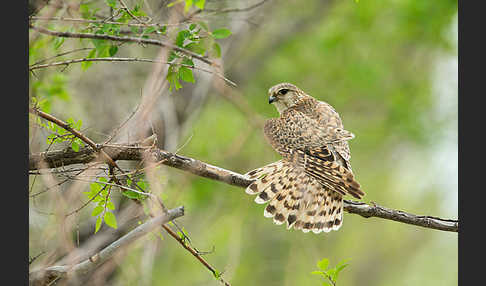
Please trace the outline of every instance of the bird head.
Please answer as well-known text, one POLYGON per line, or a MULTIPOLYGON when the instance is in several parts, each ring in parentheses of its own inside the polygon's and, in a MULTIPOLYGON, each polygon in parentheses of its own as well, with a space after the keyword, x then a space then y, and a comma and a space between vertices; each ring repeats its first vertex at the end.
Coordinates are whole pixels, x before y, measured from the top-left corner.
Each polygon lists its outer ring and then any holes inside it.
POLYGON ((300 99, 305 98, 306 94, 296 86, 292 84, 288 83, 282 83, 275 85, 269 89, 268 94, 269 92, 269 103, 274 105, 280 114, 288 108, 298 103, 300 99))

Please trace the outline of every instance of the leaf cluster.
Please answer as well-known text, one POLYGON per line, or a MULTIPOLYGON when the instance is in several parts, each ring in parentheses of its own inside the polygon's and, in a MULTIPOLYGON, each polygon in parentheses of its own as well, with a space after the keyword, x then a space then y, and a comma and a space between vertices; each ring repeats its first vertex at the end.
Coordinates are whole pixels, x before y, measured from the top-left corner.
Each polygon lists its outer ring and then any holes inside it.
MULTIPOLYGON (((196 23, 192 23, 185 29, 179 31, 175 39, 175 45, 179 47, 190 51, 202 56, 207 56, 213 58, 217 58, 221 57, 221 47, 214 39, 222 39, 231 35, 231 31, 224 28, 210 31, 206 23, 201 21, 196 23)), ((169 56, 168 60, 170 64, 166 78, 169 83, 169 88, 171 91, 174 87, 177 90, 182 88, 180 80, 187 82, 195 83, 193 72, 194 64, 190 56, 178 51, 172 51, 169 56)))
POLYGON ((325 258, 317 262, 317 267, 322 270, 318 271, 312 271, 311 274, 319 275, 325 278, 328 281, 324 281, 322 285, 327 286, 335 286, 340 273, 348 264, 346 264, 347 260, 343 260, 339 262, 336 266, 332 268, 328 268, 329 264, 329 259, 325 258))
POLYGON ((110 196, 112 185, 102 184, 107 182, 107 178, 101 177, 98 182, 94 182, 90 184, 90 190, 85 192, 84 193, 89 200, 96 204, 90 216, 96 217, 95 234, 100 228, 103 221, 106 225, 115 229, 117 228, 117 223, 115 215, 109 210, 115 210, 115 206, 112 201, 110 196))

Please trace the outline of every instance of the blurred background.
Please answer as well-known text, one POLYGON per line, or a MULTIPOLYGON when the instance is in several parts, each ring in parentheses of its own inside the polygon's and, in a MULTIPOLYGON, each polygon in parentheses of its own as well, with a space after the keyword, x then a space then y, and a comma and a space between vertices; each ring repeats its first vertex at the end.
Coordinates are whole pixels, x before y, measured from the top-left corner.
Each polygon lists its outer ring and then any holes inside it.
MULTIPOLYGON (((357 136, 350 143, 352 168, 366 195, 362 200, 420 215, 428 215, 454 219, 458 217, 457 121, 458 77, 457 44, 457 1, 383 0, 308 1, 264 1, 253 9, 224 13, 201 13, 213 28, 225 27, 232 31, 232 36, 218 41, 222 48, 221 62, 226 77, 238 85, 234 89, 214 82, 211 74, 195 71, 195 83, 184 83, 182 89, 170 92, 165 88, 154 108, 152 119, 159 147, 243 174, 280 158, 264 139, 261 124, 263 119, 279 116, 273 106, 268 104, 267 90, 273 85, 282 82, 294 83, 309 94, 332 105, 340 114, 345 127, 357 136)), ((160 195, 168 208, 185 205, 186 215, 176 221, 188 234, 194 248, 212 253, 203 256, 233 285, 322 285, 322 278, 311 273, 322 258, 329 258, 331 266, 346 258, 349 264, 340 274, 337 285, 458 285, 458 234, 422 228, 376 218, 366 218, 345 213, 343 226, 336 232, 316 234, 286 229, 263 217, 264 206, 256 204, 243 189, 163 166, 159 174, 162 190, 160 195)), ((42 92, 52 98, 50 112, 61 118, 82 119, 84 132, 97 142, 103 141, 111 131, 128 117, 140 101, 154 68, 149 63, 95 63, 85 71, 75 65, 38 71, 30 80, 31 97, 42 92), (58 90, 49 90, 42 85, 58 85, 58 90)), ((202 265, 164 232, 158 231, 163 236, 149 235, 137 241, 119 258, 103 281, 103 285, 220 285, 202 265)), ((55 219, 45 213, 51 205, 50 194, 46 194, 29 200, 29 252, 32 257, 42 251, 49 252, 57 243, 55 219)), ((129 5, 140 2, 153 19, 166 22, 169 1, 124 1, 129 5)), ((119 56, 146 58, 155 58, 161 49, 152 46, 126 45, 119 49, 119 56)), ((75 217, 77 230, 85 231, 87 237, 93 235, 94 220, 89 217, 93 207, 87 207, 75 217)), ((206 9, 221 9, 249 7, 261 1, 237 1, 207 0, 206 9)), ((33 137, 31 130, 31 153, 44 151, 46 147, 42 132, 33 137)), ((118 194, 112 194, 118 210, 132 202, 118 194)), ((42 190, 45 183, 30 175, 31 192, 42 190)), ((52 37, 42 35, 31 41, 30 46, 51 41, 52 37)), ((50 55, 29 53, 31 63, 50 55)), ((75 47, 79 39, 66 39, 63 45, 75 47)), ((112 231, 104 226, 97 235, 112 231)), ((59 9, 56 15, 62 16, 65 10, 59 9)))

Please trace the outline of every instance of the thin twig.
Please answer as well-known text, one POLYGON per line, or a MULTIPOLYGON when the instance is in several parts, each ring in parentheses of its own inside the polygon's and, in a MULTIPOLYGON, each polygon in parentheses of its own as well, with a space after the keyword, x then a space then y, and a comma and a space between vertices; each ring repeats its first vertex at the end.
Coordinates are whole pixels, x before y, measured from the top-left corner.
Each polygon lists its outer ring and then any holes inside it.
POLYGON ((201 12, 209 12, 213 14, 227 13, 238 12, 244 12, 249 11, 258 7, 265 3, 268 0, 263 0, 253 5, 243 8, 235 8, 217 9, 205 9, 201 12))
POLYGON ((134 19, 141 24, 145 24, 145 22, 141 21, 139 18, 132 14, 130 10, 127 6, 123 1, 124 0, 118 0, 121 5, 122 5, 122 9, 123 9, 134 19))
POLYGON ((34 16, 36 17, 31 17, 28 19, 33 20, 41 20, 58 21, 75 22, 84 23, 103 24, 120 25, 132 27, 161 27, 176 26, 180 26, 187 23, 180 22, 182 23, 126 23, 118 22, 102 20, 91 20, 79 18, 52 17, 44 17, 34 16))
POLYGON ((168 226, 164 225, 162 227, 184 248, 189 251, 192 255, 198 259, 198 261, 202 264, 212 273, 215 278, 226 286, 230 286, 230 284, 224 280, 221 276, 221 273, 219 272, 206 261, 200 254, 200 253, 184 242, 184 240, 171 230, 168 226))
POLYGON ((213 71, 198 67, 190 65, 179 63, 172 63, 150 59, 140 58, 128 58, 106 57, 101 58, 85 58, 69 60, 61 62, 57 62, 45 64, 34 64, 29 67, 29 70, 32 71, 37 69, 58 66, 66 66, 70 64, 86 62, 140 62, 157 63, 161 63, 171 65, 175 65, 190 68, 196 70, 202 71, 208 73, 213 74, 222 79, 227 83, 234 87, 237 87, 236 83, 233 82, 225 77, 221 74, 213 71))
POLYGON ((45 253, 45 251, 41 251, 40 253, 33 257, 29 258, 29 265, 30 265, 39 257, 43 254, 45 253))
POLYGON ((97 197, 99 196, 99 194, 109 185, 104 185, 94 196, 82 205, 76 209, 70 212, 65 215, 67 217, 73 214, 78 212, 85 207, 92 201, 97 197))
POLYGON ((33 64, 29 67, 29 70, 31 70, 30 67, 40 65, 40 64, 52 59, 59 57, 76 52, 84 50, 91 50, 95 48, 80 48, 78 49, 77 49, 61 53, 56 55, 39 61, 33 64))
POLYGON ((138 103, 136 107, 132 113, 127 117, 125 121, 120 124, 117 128, 113 130, 111 135, 110 136, 104 143, 105 144, 109 143, 119 132, 126 123, 136 114, 139 109, 140 105, 140 103, 138 103))

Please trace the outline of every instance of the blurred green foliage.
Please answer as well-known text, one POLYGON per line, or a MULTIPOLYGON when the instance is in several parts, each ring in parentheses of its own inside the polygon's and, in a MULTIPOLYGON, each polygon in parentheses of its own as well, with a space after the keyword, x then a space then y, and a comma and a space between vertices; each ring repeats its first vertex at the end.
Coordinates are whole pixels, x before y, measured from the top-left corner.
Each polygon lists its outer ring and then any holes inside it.
MULTIPOLYGON (((457 48, 450 33, 457 15, 457 1, 419 1, 413 0, 363 1, 331 1, 323 8, 318 0, 284 2, 273 6, 276 10, 254 33, 249 41, 241 41, 244 52, 238 56, 238 63, 231 66, 229 74, 247 73, 238 87, 254 111, 266 118, 277 116, 277 111, 267 102, 267 89, 278 82, 292 82, 313 96, 329 103, 340 113, 345 127, 357 136, 350 143, 353 169, 366 194, 363 200, 418 214, 457 218, 457 189, 453 184, 436 182, 444 167, 435 163, 440 144, 447 139, 453 147, 446 156, 457 157, 454 147, 457 137, 443 137, 448 131, 457 134, 456 90, 451 98, 443 98, 434 90, 434 81, 443 86, 452 80, 449 73, 437 80, 435 67, 439 61, 449 57, 457 57, 457 48), (279 39, 291 20, 301 19, 317 13, 310 24, 279 39), (453 108, 446 109, 438 117, 436 109, 442 100, 450 101, 453 108), (241 70, 245 63, 256 59, 259 65, 241 70), (265 49, 272 49, 264 58, 257 58, 265 49)), ((315 234, 288 230, 263 217, 263 206, 256 204, 242 189, 192 175, 176 169, 164 168, 164 201, 168 207, 185 205, 187 215, 177 220, 198 250, 216 250, 204 257, 234 285, 322 285, 321 277, 309 274, 323 258, 333 261, 352 260, 352 265, 340 274, 338 285, 457 285, 457 234, 424 229, 394 222, 345 214, 343 226, 338 232, 315 234)), ((179 142, 189 141, 178 153, 242 173, 277 160, 280 156, 265 142, 262 131, 254 128, 246 117, 231 103, 213 93, 191 127, 179 142)), ((154 285, 220 285, 201 264, 162 232, 149 284, 154 285)), ((159 240, 159 235, 142 238, 124 257, 114 278, 114 285, 137 285, 143 272, 140 263, 146 241, 159 240)), ((63 97, 62 81, 57 80, 59 88, 52 90, 32 81, 34 92, 63 97)))
MULTIPOLYGON (((356 134, 356 138, 350 142, 353 168, 367 194, 363 201, 375 201, 387 206, 416 213, 441 215, 441 192, 452 192, 453 198, 458 189, 437 189, 428 173, 430 168, 436 168, 427 152, 440 142, 444 129, 456 128, 451 124, 458 116, 452 109, 446 120, 438 120, 432 113, 439 100, 433 90, 434 64, 446 55, 457 56, 457 50, 449 35, 457 9, 457 1, 403 1, 334 1, 322 19, 313 23, 307 29, 288 36, 287 40, 274 49, 242 86, 245 97, 256 112, 267 117, 275 117, 278 113, 266 103, 268 87, 286 81, 296 84, 310 94, 333 105, 340 113, 346 128, 356 134), (408 163, 409 180, 396 180, 401 174, 401 161, 408 163)), ((234 285, 320 285, 319 279, 308 274, 316 261, 326 257, 333 261, 351 257, 354 265, 341 274, 338 285, 457 285, 457 234, 433 231, 381 220, 345 215, 344 227, 337 232, 317 235, 285 230, 262 216, 263 207, 253 203, 253 198, 242 196, 242 190, 206 179, 190 178, 192 185, 182 189, 176 183, 188 176, 176 170, 168 170, 171 183, 168 198, 178 197, 171 205, 186 204, 190 214, 180 220, 201 249, 216 246, 216 252, 207 257, 211 262, 225 269, 234 285)), ((221 98, 212 98, 191 130, 191 140, 180 153, 242 173, 279 159, 263 138, 261 130, 253 130, 242 114, 221 98)), ((188 257, 181 256, 172 244, 160 262, 160 279, 168 283, 197 284, 209 281, 203 273, 167 281, 168 273, 197 273, 198 265, 188 257)), ((273 31, 254 35, 260 42, 248 47, 240 61, 249 60, 271 44, 273 31)), ((277 13, 290 14, 306 7, 300 1, 283 4, 277 13)), ((458 217, 454 201, 447 206, 455 210, 445 214, 458 217)), ((238 74, 238 64, 234 64, 230 73, 238 74)), ((307 1, 305 5, 313 7, 317 1, 307 1)))

